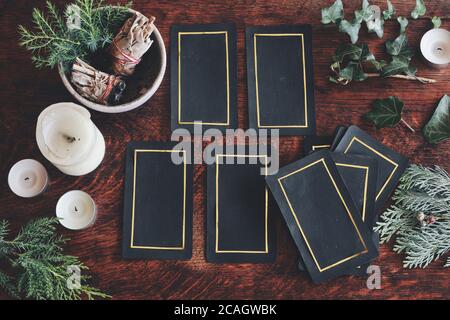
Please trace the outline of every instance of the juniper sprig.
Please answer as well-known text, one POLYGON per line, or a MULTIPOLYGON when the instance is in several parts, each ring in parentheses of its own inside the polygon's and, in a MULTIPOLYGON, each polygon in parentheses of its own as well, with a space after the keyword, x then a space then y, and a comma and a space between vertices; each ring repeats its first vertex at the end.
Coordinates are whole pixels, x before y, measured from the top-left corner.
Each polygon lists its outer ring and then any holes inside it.
MULTIPOLYGON (((381 242, 388 242, 395 236, 394 252, 405 253, 404 267, 408 268, 425 267, 450 252, 450 175, 440 167, 429 168, 418 165, 411 165, 400 179, 400 183, 393 197, 394 204, 381 216, 381 220, 377 224, 375 231, 380 231, 381 242)), ((450 256, 444 266, 450 268, 450 256)))
POLYGON ((40 9, 34 8, 32 15, 33 29, 28 29, 22 25, 17 26, 20 36, 20 45, 33 52, 32 61, 37 68, 48 67, 52 68, 61 62, 66 67, 72 63, 76 58, 86 59, 88 55, 102 48, 111 43, 115 32, 124 22, 129 15, 129 10, 131 3, 116 6, 106 5, 100 0, 77 0, 66 7, 63 14, 50 2, 46 1, 47 15, 40 9), (69 25, 67 21, 77 22, 69 25))
POLYGON ((14 271, 14 277, 0 270, 0 289, 2 289, 13 298, 23 298, 45 300, 78 300, 84 297, 88 299, 101 298, 109 298, 109 296, 95 288, 88 285, 89 276, 80 274, 80 285, 69 287, 67 279, 71 275, 68 271, 74 268, 84 272, 88 269, 77 257, 63 254, 63 247, 69 239, 56 234, 57 218, 41 218, 30 222, 24 226, 15 238, 7 240, 9 232, 9 223, 5 220, 0 220, 0 261, 5 261, 9 263, 14 271))

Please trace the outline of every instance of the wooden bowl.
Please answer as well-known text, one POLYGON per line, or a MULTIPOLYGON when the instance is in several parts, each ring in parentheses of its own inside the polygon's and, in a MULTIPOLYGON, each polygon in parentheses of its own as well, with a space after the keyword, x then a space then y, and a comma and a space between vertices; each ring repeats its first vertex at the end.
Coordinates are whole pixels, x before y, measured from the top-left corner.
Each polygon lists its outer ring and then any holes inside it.
POLYGON ((125 80, 127 85, 122 98, 123 104, 109 106, 96 103, 89 100, 81 96, 74 88, 70 81, 70 73, 65 73, 61 64, 58 65, 58 71, 64 85, 73 97, 83 105, 94 110, 105 113, 120 113, 132 110, 142 105, 152 97, 159 87, 163 79, 166 69, 167 61, 165 45, 159 30, 155 26, 155 29, 151 36, 154 42, 150 48, 143 57, 134 74, 125 80))

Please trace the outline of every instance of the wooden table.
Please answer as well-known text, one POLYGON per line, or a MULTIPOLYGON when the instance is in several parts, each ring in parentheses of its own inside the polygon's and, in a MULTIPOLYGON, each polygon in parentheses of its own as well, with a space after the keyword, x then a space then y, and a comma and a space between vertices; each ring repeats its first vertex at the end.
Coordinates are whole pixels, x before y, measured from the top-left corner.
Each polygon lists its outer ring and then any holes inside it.
MULTIPOLYGON (((38 114, 47 106, 54 103, 73 100, 62 84, 55 70, 37 70, 32 66, 29 53, 18 46, 17 24, 30 25, 32 6, 28 0, 0 0, 0 173, 0 217, 10 220, 14 231, 32 218, 54 215, 57 199, 65 192, 72 189, 83 189, 92 195, 99 207, 99 218, 92 228, 79 232, 60 231, 71 238, 67 252, 77 255, 89 266, 93 284, 119 299, 326 299, 338 298, 401 299, 450 298, 450 272, 442 268, 443 261, 436 262, 424 270, 409 270, 402 268, 402 257, 391 252, 391 245, 382 245, 379 259, 374 262, 382 268, 382 290, 367 290, 365 278, 344 277, 322 285, 313 285, 308 276, 297 271, 297 251, 286 227, 279 216, 276 221, 278 237, 278 255, 275 263, 265 264, 226 265, 206 263, 205 256, 206 166, 195 165, 194 182, 194 210, 193 255, 191 261, 124 261, 121 257, 121 240, 124 174, 124 148, 129 141, 169 141, 171 133, 170 126, 169 71, 155 96, 141 108, 124 114, 111 115, 92 112, 92 118, 105 136, 107 147, 105 159, 97 171, 82 177, 65 176, 42 157, 35 142, 35 127, 38 114), (50 187, 44 195, 33 199, 22 199, 14 195, 7 186, 7 175, 10 167, 17 161, 24 158, 34 158, 46 165, 51 178, 50 187)), ((391 79, 373 79, 343 87, 328 82, 329 63, 334 50, 340 42, 348 39, 333 26, 320 25, 320 8, 329 5, 333 1, 257 0, 196 0, 186 1, 165 0, 155 1, 135 0, 135 9, 157 17, 157 23, 168 49, 170 25, 177 23, 235 22, 238 32, 238 92, 239 126, 247 129, 247 100, 244 35, 245 25, 313 24, 313 37, 317 130, 320 135, 331 134, 338 124, 356 124, 390 147, 407 156, 412 162, 427 165, 440 165, 450 171, 450 140, 434 148, 426 143, 420 131, 443 94, 450 94, 449 69, 434 70, 428 67, 421 61, 419 52, 414 60, 419 75, 437 80, 437 84, 423 85, 414 81, 391 79), (419 131, 413 134, 402 126, 377 131, 360 117, 370 109, 372 100, 395 94, 405 102, 405 119, 419 131)), ((408 33, 410 44, 417 50, 421 35, 430 28, 430 16, 443 16, 443 27, 450 28, 448 0, 426 1, 428 9, 425 17, 410 22, 408 33)), ((383 41, 397 35, 399 26, 394 20, 386 23, 384 40, 367 34, 364 27, 360 33, 362 41, 368 41, 377 57, 383 56, 383 41)), ((282 137, 281 142, 281 164, 286 164, 301 156, 303 137, 282 137)), ((408 16, 414 5, 414 0, 404 1, 392 0, 399 15, 408 16)), ((347 16, 360 6, 360 1, 345 1, 347 16)), ((33 5, 42 7, 45 1, 32 1, 33 5)), ((372 2, 386 8, 385 0, 372 2)), ((56 1, 61 8, 65 1, 56 1)), ((7 298, 1 292, 0 298, 7 298)))

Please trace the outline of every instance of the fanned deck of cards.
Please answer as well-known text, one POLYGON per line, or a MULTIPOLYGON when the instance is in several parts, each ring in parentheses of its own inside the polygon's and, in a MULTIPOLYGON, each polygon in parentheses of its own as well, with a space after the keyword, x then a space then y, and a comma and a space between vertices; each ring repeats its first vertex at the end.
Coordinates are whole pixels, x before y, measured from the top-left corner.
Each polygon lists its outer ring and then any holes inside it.
POLYGON ((266 180, 278 204, 311 278, 316 282, 322 282, 347 273, 352 269, 369 262, 377 256, 378 252, 371 238, 370 231, 361 219, 361 214, 354 203, 330 153, 328 150, 322 150, 313 153, 305 158, 280 169, 276 175, 268 176, 266 180))
POLYGON ((237 98, 236 31, 234 25, 228 24, 208 24, 204 25, 173 25, 171 31, 171 118, 172 130, 183 127, 193 133, 193 127, 195 123, 203 123, 204 129, 215 128, 222 130, 237 127, 237 114, 236 110, 237 98))
POLYGON ((350 126, 346 131, 335 149, 335 152, 341 152, 345 154, 359 154, 374 158, 378 163, 378 172, 376 192, 375 205, 377 211, 381 210, 391 194, 394 190, 400 178, 408 164, 408 160, 403 156, 390 149, 377 141, 365 132, 356 126, 350 126))
POLYGON ((379 240, 377 234, 372 231, 377 220, 378 214, 395 187, 408 162, 406 158, 383 145, 355 126, 347 128, 341 126, 336 129, 334 137, 309 136, 305 144, 305 153, 310 155, 281 169, 277 175, 265 178, 281 210, 300 253, 299 269, 308 271, 314 282, 325 281, 344 274, 365 274, 367 265, 378 255, 379 240), (348 219, 343 219, 345 212, 348 219), (327 144, 322 148, 316 147, 327 144), (336 193, 332 194, 333 187, 336 193), (352 232, 351 224, 354 228, 352 232))
POLYGON ((269 192, 265 183, 268 167, 268 160, 266 155, 254 155, 236 154, 232 155, 216 154, 216 160, 214 164, 208 166, 208 181, 207 236, 207 261, 212 262, 220 262, 239 263, 250 262, 254 263, 275 261, 275 231, 271 222, 272 218, 272 211, 269 202, 269 192))
POLYGON ((128 145, 126 153, 126 179, 125 184, 122 253, 124 258, 133 259, 190 259, 192 252, 192 167, 188 162, 186 151, 174 149, 175 143, 155 143, 133 142, 128 145))
POLYGON ((247 66, 249 116, 249 127, 257 129, 279 129, 280 135, 310 135, 315 133, 315 114, 312 51, 311 25, 291 25, 285 26, 249 27, 246 30, 247 66))

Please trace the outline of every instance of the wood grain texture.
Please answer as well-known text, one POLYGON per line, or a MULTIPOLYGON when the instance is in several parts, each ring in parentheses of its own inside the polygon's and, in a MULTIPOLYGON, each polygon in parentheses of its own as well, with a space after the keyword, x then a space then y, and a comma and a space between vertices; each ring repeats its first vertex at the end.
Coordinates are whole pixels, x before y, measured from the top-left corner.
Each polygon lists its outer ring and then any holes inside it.
MULTIPOLYGON (((193 258, 189 261, 125 261, 121 259, 121 239, 124 173, 124 150, 128 141, 168 141, 170 137, 169 73, 167 72, 161 87, 154 97, 141 108, 125 114, 110 115, 92 112, 92 118, 105 136, 107 151, 104 161, 96 171, 83 177, 69 177, 61 173, 42 157, 36 145, 34 135, 37 116, 47 106, 54 103, 73 100, 60 81, 55 70, 37 70, 32 67, 29 54, 17 45, 16 24, 30 25, 32 6, 43 6, 45 1, 3 0, 0 4, 0 179, 0 218, 10 219, 14 231, 32 218, 54 215, 57 199, 65 192, 72 189, 81 189, 91 194, 99 206, 99 217, 94 227, 81 232, 70 232, 60 227, 61 232, 71 237, 67 252, 78 255, 90 268, 92 284, 120 299, 344 299, 348 298, 389 299, 435 299, 450 298, 450 282, 449 271, 442 268, 442 261, 434 263, 425 270, 402 269, 401 256, 392 253, 390 245, 382 245, 380 256, 374 263, 382 268, 382 290, 370 290, 366 289, 366 278, 344 277, 322 285, 313 285, 306 275, 297 272, 297 251, 281 218, 276 218, 278 237, 278 257, 274 264, 258 264, 226 265, 206 263, 205 255, 206 166, 196 165, 194 176, 194 203, 193 258), (7 175, 10 167, 17 161, 24 158, 36 158, 48 168, 51 179, 50 187, 44 195, 31 199, 19 199, 7 187, 7 175)), ((427 67, 417 54, 414 62, 419 68, 418 75, 437 79, 437 84, 423 85, 417 82, 393 79, 382 81, 373 79, 343 87, 328 82, 328 66, 335 47, 347 36, 337 32, 336 27, 320 25, 320 8, 328 5, 333 1, 267 0, 202 0, 183 1, 167 0, 155 1, 135 0, 135 9, 157 17, 157 24, 168 47, 170 25, 178 23, 235 22, 238 30, 238 93, 239 127, 247 128, 247 102, 244 33, 246 25, 313 24, 313 37, 316 104, 318 134, 331 134, 338 124, 356 124, 390 147, 407 156, 413 163, 436 164, 450 170, 450 142, 443 143, 437 148, 426 143, 419 131, 414 135, 401 126, 377 131, 361 119, 361 115, 369 110, 373 99, 396 95, 405 102, 405 118, 413 127, 420 129, 427 121, 441 96, 450 93, 449 68, 437 70, 427 67)), ((409 23, 408 34, 411 45, 417 50, 421 35, 430 28, 429 17, 436 15, 443 17, 443 27, 450 28, 448 0, 426 1, 428 7, 427 16, 409 23)), ((300 157, 303 137, 282 137, 281 142, 281 163, 286 164, 300 157)), ((399 33, 397 22, 389 21, 385 26, 386 36, 381 40, 361 30, 361 40, 367 41, 377 56, 383 56, 383 41, 399 33)), ((415 2, 394 0, 398 14, 408 16, 415 2)), ((361 5, 359 1, 345 1, 347 15, 361 5)), ((372 2, 385 7, 385 0, 372 2)), ((57 1, 58 6, 62 7, 65 1, 57 1)), ((0 298, 6 298, 6 294, 0 293, 0 298)))

